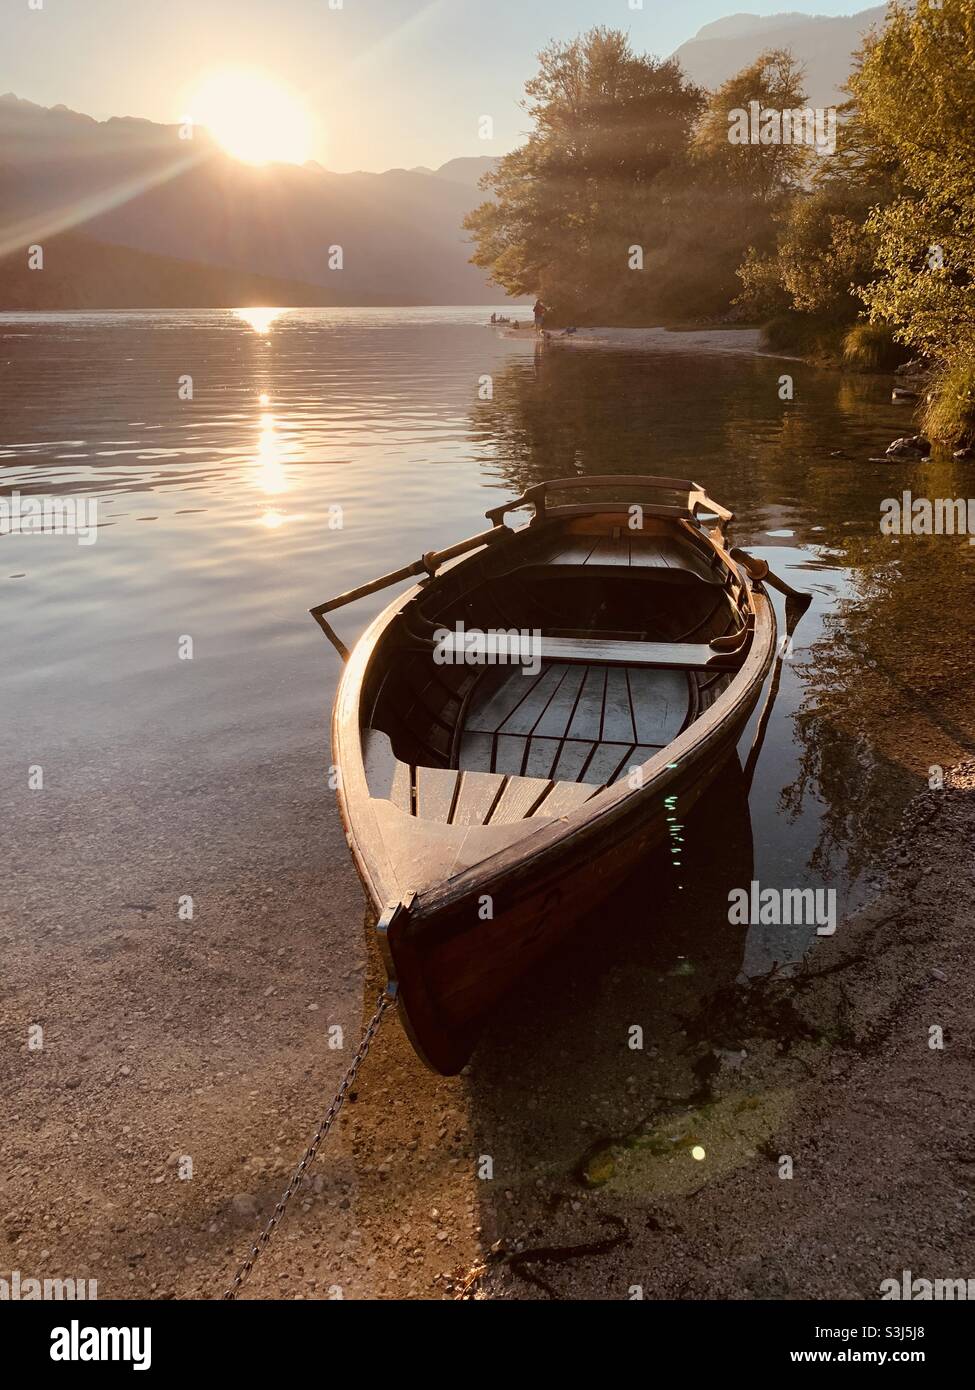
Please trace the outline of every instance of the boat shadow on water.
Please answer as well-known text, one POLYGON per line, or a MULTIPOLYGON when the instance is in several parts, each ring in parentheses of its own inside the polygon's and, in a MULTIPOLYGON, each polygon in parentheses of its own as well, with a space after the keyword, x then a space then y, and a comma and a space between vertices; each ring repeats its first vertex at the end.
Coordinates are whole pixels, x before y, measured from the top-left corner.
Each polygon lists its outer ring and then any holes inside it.
POLYGON ((747 928, 728 921, 729 891, 752 879, 753 849, 745 779, 735 758, 681 825, 680 864, 667 846, 653 853, 602 906, 579 923, 556 958, 547 961, 507 997, 485 1031, 470 1066, 469 1097, 472 1126, 493 1162, 499 1187, 561 1176, 591 1183, 588 1157, 610 1136, 623 1136, 649 1122, 653 1115, 705 1101, 712 1046, 700 1039, 711 999, 734 987, 741 970, 747 928))

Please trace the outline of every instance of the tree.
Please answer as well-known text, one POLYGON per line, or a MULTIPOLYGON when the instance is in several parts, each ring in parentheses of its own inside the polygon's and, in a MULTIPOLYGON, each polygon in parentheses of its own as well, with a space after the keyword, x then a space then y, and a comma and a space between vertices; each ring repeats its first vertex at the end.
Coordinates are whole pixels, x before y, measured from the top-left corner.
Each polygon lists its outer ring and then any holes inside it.
POLYGON ((539 55, 540 71, 527 85, 525 106, 534 125, 525 145, 504 157, 481 185, 495 197, 471 212, 464 224, 475 240, 472 261, 490 272, 492 280, 513 295, 540 295, 562 319, 584 319, 594 313, 631 313, 648 287, 632 270, 630 248, 654 246, 663 203, 662 176, 686 158, 693 126, 703 104, 701 92, 686 81, 677 63, 634 54, 624 33, 599 27, 569 43, 553 43, 539 55))
MULTIPOLYGON (((782 202, 775 214, 775 246, 765 255, 752 245, 738 272, 743 287, 736 301, 749 315, 766 320, 785 313, 815 317, 824 340, 837 338, 863 310, 857 294, 876 274, 877 237, 865 226, 873 208, 891 202, 900 187, 900 168, 895 146, 879 131, 846 88, 850 98, 838 108, 836 152, 815 158, 805 171, 809 177, 782 202)), ((861 70, 878 38, 872 34, 854 56, 854 72, 861 70)))
POLYGON ((738 124, 736 112, 752 113, 752 103, 757 103, 758 110, 776 113, 805 109, 804 73, 790 52, 783 50, 765 50, 754 62, 727 81, 711 95, 695 138, 695 153, 700 164, 715 177, 762 201, 777 201, 800 184, 812 158, 811 146, 801 142, 734 143, 732 137, 738 124))
POLYGON ((900 169, 900 191, 892 202, 874 209, 866 226, 877 239, 877 276, 860 292, 873 320, 890 323, 905 343, 951 362, 975 359, 975 150, 970 127, 975 107, 975 0, 917 0, 916 10, 899 3, 892 5, 885 28, 868 50, 850 82, 859 110, 881 147, 895 151, 900 169))
POLYGON ((838 181, 823 184, 811 193, 798 192, 777 217, 777 244, 771 255, 761 256, 753 246, 738 272, 743 288, 737 302, 759 318, 788 310, 830 318, 839 327, 854 321, 859 307, 853 293, 874 274, 875 239, 866 234, 862 225, 868 210, 859 192, 838 181))

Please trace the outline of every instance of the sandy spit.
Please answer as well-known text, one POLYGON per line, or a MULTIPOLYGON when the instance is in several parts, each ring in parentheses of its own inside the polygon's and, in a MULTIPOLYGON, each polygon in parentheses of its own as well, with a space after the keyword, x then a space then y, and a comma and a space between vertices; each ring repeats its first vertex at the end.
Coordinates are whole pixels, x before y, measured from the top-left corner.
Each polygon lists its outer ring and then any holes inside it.
POLYGON ((545 344, 558 348, 642 351, 671 354, 685 352, 704 354, 760 356, 795 361, 802 359, 781 353, 770 352, 764 349, 761 330, 757 329, 675 329, 657 327, 653 328, 579 328, 571 335, 562 330, 553 330, 545 334, 545 344))

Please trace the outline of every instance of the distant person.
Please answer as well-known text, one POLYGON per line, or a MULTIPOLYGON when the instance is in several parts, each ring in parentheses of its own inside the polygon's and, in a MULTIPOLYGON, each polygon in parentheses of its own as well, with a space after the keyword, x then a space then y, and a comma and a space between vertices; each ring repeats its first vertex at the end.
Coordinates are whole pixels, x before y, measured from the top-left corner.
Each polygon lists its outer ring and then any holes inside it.
POLYGON ((539 298, 533 308, 534 320, 536 331, 541 331, 544 325, 544 321, 546 312, 546 307, 539 298))
POLYGON ((497 317, 496 313, 491 313, 490 323, 493 325, 497 323, 497 317))

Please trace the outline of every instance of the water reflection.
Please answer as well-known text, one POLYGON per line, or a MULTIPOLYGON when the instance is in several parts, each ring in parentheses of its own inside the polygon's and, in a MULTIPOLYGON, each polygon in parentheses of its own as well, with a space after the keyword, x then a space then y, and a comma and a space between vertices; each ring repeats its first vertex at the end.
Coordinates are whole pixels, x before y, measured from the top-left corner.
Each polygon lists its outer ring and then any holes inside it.
POLYGON ((596 922, 581 925, 567 950, 528 977, 503 1003, 477 1050, 470 1093, 476 1127, 500 1146, 495 1158, 499 1170, 512 1174, 544 1172, 554 1153, 582 1158, 587 1145, 632 1109, 634 1073, 642 1061, 657 1075, 660 1099, 699 1092, 702 1079, 694 1069, 698 1056, 686 1037, 692 1019, 706 1014, 708 1002, 733 989, 745 952, 745 928, 728 923, 728 891, 750 881, 755 872, 753 830, 741 766, 733 760, 685 821, 687 871, 681 888, 668 871, 666 847, 656 851, 604 905, 596 922), (627 1027, 637 1022, 644 1031, 640 1053, 627 1052, 627 1027), (575 1101, 567 1105, 555 1078, 570 1078, 575 1101), (511 1094, 531 1097, 531 1107, 510 1104, 511 1094), (579 1126, 580 1109, 594 1122, 588 1133, 579 1126))
POLYGON ((257 486, 265 493, 273 495, 283 492, 288 489, 288 479, 284 464, 284 446, 276 430, 275 417, 269 413, 263 413, 260 418, 260 431, 255 461, 257 486))

